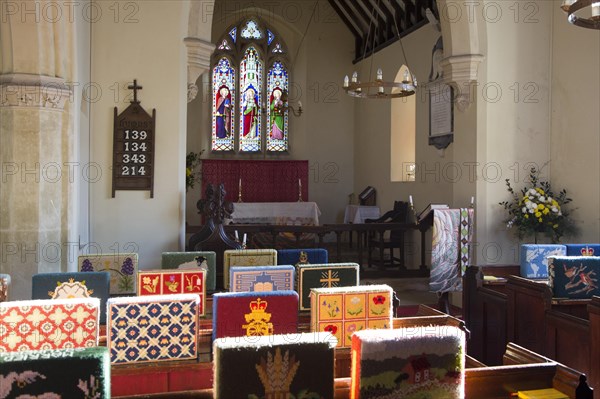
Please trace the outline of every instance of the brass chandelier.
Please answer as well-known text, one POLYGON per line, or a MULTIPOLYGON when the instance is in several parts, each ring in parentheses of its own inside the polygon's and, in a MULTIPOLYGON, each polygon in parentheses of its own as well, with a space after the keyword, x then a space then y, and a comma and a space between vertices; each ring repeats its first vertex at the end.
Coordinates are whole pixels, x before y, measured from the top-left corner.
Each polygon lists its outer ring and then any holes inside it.
MULTIPOLYGON (((351 80, 346 74, 343 84, 343 88, 348 95, 356 98, 379 99, 388 99, 411 96, 415 94, 418 85, 416 77, 410 71, 408 67, 408 62, 402 42, 401 36, 395 16, 394 21, 403 56, 406 63, 406 68, 401 82, 389 81, 384 81, 382 68, 378 68, 375 81, 360 82, 357 71, 353 72, 351 80)), ((371 28, 374 18, 375 20, 376 7, 379 7, 380 0, 373 6, 373 14, 370 20, 369 27, 369 35, 373 30, 371 28)), ((373 60, 375 52, 375 35, 373 32, 373 40, 371 62, 369 75, 370 77, 373 67, 373 60)), ((365 59, 369 37, 367 34, 363 56, 365 59)))
POLYGON ((571 24, 590 29, 600 29, 600 0, 563 0, 561 7, 568 15, 568 20, 571 24))

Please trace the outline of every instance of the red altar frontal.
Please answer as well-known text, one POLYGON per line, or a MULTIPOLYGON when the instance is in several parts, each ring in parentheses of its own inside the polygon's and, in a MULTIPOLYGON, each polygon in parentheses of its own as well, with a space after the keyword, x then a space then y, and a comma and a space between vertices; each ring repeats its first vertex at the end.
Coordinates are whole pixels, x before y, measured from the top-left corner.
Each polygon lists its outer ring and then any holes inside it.
POLYGON ((299 200, 308 201, 308 160, 223 160, 209 159, 202 161, 202 192, 204 193, 208 184, 217 185, 224 182, 227 201, 238 202, 240 190, 242 202, 294 202, 299 200))

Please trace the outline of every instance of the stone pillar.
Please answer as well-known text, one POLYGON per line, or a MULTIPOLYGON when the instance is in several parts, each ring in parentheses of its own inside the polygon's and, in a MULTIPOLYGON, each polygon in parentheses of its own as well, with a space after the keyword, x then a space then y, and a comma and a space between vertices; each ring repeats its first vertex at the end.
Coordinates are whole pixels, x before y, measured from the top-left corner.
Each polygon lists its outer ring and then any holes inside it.
POLYGON ((66 83, 72 78, 74 26, 67 18, 49 21, 35 12, 41 8, 31 1, 12 3, 0 1, 0 7, 15 6, 3 14, 2 28, 0 38, 1 69, 0 86, 0 273, 8 273, 13 277, 8 299, 31 299, 31 278, 35 273, 65 271, 69 260, 66 254, 75 250, 69 242, 75 223, 74 203, 76 192, 73 182, 76 158, 71 99, 71 90, 66 83), (28 12, 21 12, 21 7, 28 12))
POLYGON ((193 37, 186 37, 184 40, 184 44, 186 45, 188 57, 188 103, 194 100, 198 92, 198 88, 195 81, 205 72, 209 70, 210 66, 210 58, 215 48, 215 45, 199 38, 193 37))

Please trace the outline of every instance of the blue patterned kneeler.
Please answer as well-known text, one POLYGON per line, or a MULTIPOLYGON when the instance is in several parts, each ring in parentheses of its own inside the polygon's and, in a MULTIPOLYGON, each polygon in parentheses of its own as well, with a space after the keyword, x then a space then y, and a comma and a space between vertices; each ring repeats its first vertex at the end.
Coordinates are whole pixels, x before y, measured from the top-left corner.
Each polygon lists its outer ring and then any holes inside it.
POLYGON ((47 273, 37 274, 32 277, 32 299, 55 299, 72 298, 95 297, 100 299, 100 324, 106 324, 106 302, 109 296, 110 276, 110 272, 67 272, 65 273, 47 273))
POLYGON ((16 352, 4 354, 0 353, 0 399, 29 399, 42 398, 53 399, 57 398, 70 399, 110 399, 110 365, 107 347, 93 347, 91 348, 16 352))
POLYGON ((312 264, 321 264, 328 263, 328 250, 321 248, 308 248, 306 249, 285 249, 277 250, 277 261, 279 265, 295 265, 300 262, 300 256, 301 252, 305 252, 307 256, 307 263, 312 264))
POLYGON ((566 256, 600 256, 600 244, 566 244, 566 256))
POLYGON ((200 267, 207 270, 206 279, 206 290, 210 292, 215 291, 216 287, 216 253, 212 251, 198 251, 194 252, 163 252, 162 254, 161 269, 191 269, 196 267, 200 267))
POLYGON ((281 265, 281 266, 247 267, 235 266, 230 268, 230 292, 248 292, 271 291, 294 290, 295 272, 294 266, 288 265, 281 265))
POLYGON ((520 271, 521 277, 536 279, 548 279, 548 262, 547 258, 553 256, 564 256, 567 250, 565 245, 555 244, 521 244, 520 265, 520 271))
POLYGON ((112 298, 108 300, 107 345, 109 349, 112 363, 132 363, 151 362, 171 360, 197 359, 197 327, 199 296, 195 294, 181 294, 179 295, 157 295, 153 296, 112 298))
POLYGON ((582 257, 566 256, 561 257, 557 256, 548 258, 549 283, 553 290, 553 296, 559 298, 583 299, 592 298, 592 296, 600 296, 600 257, 596 256, 593 257, 589 256, 582 257))

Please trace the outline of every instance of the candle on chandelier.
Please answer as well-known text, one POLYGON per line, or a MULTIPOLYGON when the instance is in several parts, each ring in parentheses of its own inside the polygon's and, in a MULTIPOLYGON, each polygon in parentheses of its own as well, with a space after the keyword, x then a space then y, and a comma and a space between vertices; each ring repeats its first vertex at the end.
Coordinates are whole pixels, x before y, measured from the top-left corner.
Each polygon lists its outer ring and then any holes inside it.
POLYGON ((299 189, 303 188, 302 187, 301 179, 299 177, 298 182, 299 189))
POLYGON ((247 235, 248 234, 244 233, 242 245, 245 246, 246 246, 246 241, 247 235))
POLYGON ((474 204, 474 196, 471 197, 471 202, 470 203, 472 207, 474 204))
POLYGON ((242 186, 242 180, 240 177, 239 182, 239 186, 238 191, 241 192, 242 186))
POLYGON ((413 199, 412 195, 409 195, 409 202, 410 206, 413 206, 413 199))
POLYGON ((347 74, 344 79, 343 87, 345 88, 349 87, 349 78, 347 74))

